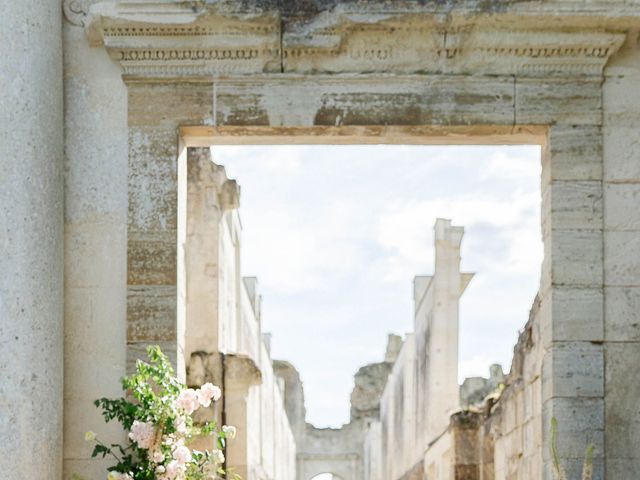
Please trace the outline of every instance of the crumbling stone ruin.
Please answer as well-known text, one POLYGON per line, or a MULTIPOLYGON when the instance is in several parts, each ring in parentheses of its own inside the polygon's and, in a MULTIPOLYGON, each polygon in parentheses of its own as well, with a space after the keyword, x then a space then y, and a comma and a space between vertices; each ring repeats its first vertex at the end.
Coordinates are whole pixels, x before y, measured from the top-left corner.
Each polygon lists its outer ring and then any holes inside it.
POLYGON ((502 367, 498 363, 490 366, 489 378, 477 377, 471 377, 465 378, 460 388, 460 403, 461 407, 467 409, 474 406, 481 405, 487 397, 504 385, 505 377, 502 367))
MULTIPOLYGON (((304 428, 295 428, 304 421, 303 390, 299 375, 290 364, 282 364, 275 372, 284 378, 286 408, 296 433, 296 442, 298 479, 312 478, 319 473, 330 472, 344 480, 356 479, 381 480, 392 478, 423 478, 427 460, 436 460, 438 464, 429 468, 451 469, 456 467, 455 459, 440 454, 442 449, 449 450, 455 447, 456 435, 448 433, 453 418, 459 419, 461 402, 482 394, 495 382, 503 381, 501 366, 494 366, 491 379, 481 379, 480 388, 465 387, 466 396, 460 395, 458 383, 458 301, 474 275, 460 272, 460 247, 463 231, 461 227, 452 226, 449 220, 437 219, 435 226, 435 275, 416 277, 414 283, 415 331, 407 335, 404 342, 400 336, 390 335, 384 361, 363 366, 354 376, 354 387, 351 397, 351 421, 339 429, 319 429, 305 423, 304 428), (434 453, 434 441, 439 451, 434 453)), ((449 478, 434 473, 433 478, 449 478)))
MULTIPOLYGON (((100 421, 91 400, 119 393, 119 380, 148 343, 158 343, 171 354, 183 378, 200 348, 192 351, 195 303, 187 309, 189 277, 209 273, 193 272, 187 257, 188 150, 222 144, 253 143, 537 144, 542 152, 541 198, 544 253, 539 290, 499 401, 481 412, 464 413, 442 425, 448 432, 429 447, 423 474, 431 478, 527 478, 552 478, 550 419, 558 419, 558 456, 571 480, 579 478, 586 444, 594 444, 593 479, 634 480, 640 470, 640 384, 633 381, 640 359, 640 110, 640 5, 637 0, 397 0, 303 0, 43 0, 3 2, 0 66, 0 273, 0 372, 0 432, 12 441, 4 443, 0 469, 6 480, 71 478, 74 472, 101 479, 105 467, 82 440, 86 427, 100 421), (479 439, 481 450, 463 448, 467 437, 479 439), (439 470, 442 461, 457 468, 439 470)), ((261 335, 217 332, 230 345, 254 352, 264 391, 271 388, 271 367, 261 335)), ((247 480, 267 478, 288 462, 266 448, 253 463, 247 480)), ((257 319, 255 286, 250 280, 227 286, 247 309, 257 319)), ((413 450, 394 454, 393 475, 420 476, 400 471, 416 459, 413 450)), ((243 372, 258 383, 258 373, 243 358, 229 372, 243 372)), ((268 412, 279 394, 275 387, 259 401, 268 412)), ((268 432, 266 420, 251 417, 252 431, 268 432)), ((212 308, 233 310, 226 292, 212 308)), ((279 438, 287 438, 286 415, 278 419, 279 438)), ((403 342, 421 352, 421 331, 416 328, 414 342, 403 342)), ((390 438, 382 428, 386 410, 381 402, 380 438, 390 438)))

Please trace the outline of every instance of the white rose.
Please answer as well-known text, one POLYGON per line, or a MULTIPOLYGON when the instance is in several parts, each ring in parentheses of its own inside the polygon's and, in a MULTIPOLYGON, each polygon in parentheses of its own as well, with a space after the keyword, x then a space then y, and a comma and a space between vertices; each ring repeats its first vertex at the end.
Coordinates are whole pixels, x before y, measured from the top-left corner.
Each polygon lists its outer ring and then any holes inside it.
POLYGON ((210 453, 212 458, 215 463, 220 464, 224 463, 225 459, 223 452, 220 450, 214 450, 210 453))
POLYGON ((222 427, 222 431, 223 431, 226 437, 232 439, 236 437, 237 432, 236 427, 232 426, 228 426, 226 425, 222 427))
POLYGON ((173 479, 177 477, 180 472, 180 468, 178 463, 175 459, 167 465, 166 470, 166 477, 170 479, 173 479))
POLYGON ((90 442, 96 439, 96 433, 90 430, 85 433, 85 441, 90 442))
POLYGON ((154 442, 156 433, 154 424, 151 422, 142 422, 135 420, 132 425, 129 437, 132 441, 136 442, 141 449, 148 449, 152 447, 154 442))
POLYGON ((153 458, 152 458, 154 463, 161 463, 164 459, 164 454, 160 451, 155 451, 153 454, 153 458))

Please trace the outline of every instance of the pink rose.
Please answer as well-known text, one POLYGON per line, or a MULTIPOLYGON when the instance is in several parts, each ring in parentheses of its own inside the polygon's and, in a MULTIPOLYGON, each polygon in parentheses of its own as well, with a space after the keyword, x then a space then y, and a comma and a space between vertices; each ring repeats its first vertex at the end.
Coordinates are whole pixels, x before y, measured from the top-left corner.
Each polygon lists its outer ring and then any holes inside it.
POLYGON ((220 388, 210 383, 206 383, 199 388, 196 392, 199 404, 204 407, 209 407, 212 401, 218 401, 221 397, 221 392, 220 388))
POLYGON ((164 462, 164 455, 161 451, 157 450, 153 453, 153 454, 152 458, 154 463, 161 463, 163 460, 164 462))
POLYGON ((155 440, 155 425, 151 422, 142 422, 135 420, 132 425, 129 437, 133 442, 137 443, 140 448, 147 449, 151 448, 155 440))
POLYGON ((188 447, 181 445, 176 448, 173 453, 173 458, 177 461, 180 466, 182 466, 188 462, 191 461, 192 457, 191 453, 188 447))
POLYGON ((193 413, 199 406, 198 398, 195 390, 191 389, 184 389, 179 395, 176 401, 176 406, 184 410, 188 414, 193 413))
POLYGON ((180 471, 180 467, 177 461, 173 459, 166 467, 166 471, 165 475, 169 480, 173 479, 178 475, 180 471))

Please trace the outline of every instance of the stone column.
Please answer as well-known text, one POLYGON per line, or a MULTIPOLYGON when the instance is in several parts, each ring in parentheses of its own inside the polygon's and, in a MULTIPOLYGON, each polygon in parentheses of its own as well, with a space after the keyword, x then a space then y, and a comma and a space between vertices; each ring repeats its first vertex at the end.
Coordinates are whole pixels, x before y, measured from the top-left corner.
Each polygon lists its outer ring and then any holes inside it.
POLYGON ((637 369, 640 364, 640 90, 640 44, 636 35, 631 37, 628 43, 610 63, 606 71, 603 89, 604 127, 603 147, 604 165, 604 298, 605 372, 605 417, 606 479, 636 478, 640 469, 640 410, 637 405, 640 394, 640 384, 637 380, 637 369))
MULTIPOLYGON (((580 478, 587 444, 594 444, 594 479, 604 479, 603 462, 604 456, 603 345, 603 287, 602 176, 602 137, 598 119, 584 119, 574 116, 551 127, 549 134, 549 143, 543 152, 542 193, 542 228, 545 252, 540 285, 540 308, 536 316, 540 333, 540 345, 534 345, 541 361, 540 367, 530 366, 541 371, 541 420, 537 420, 538 412, 533 412, 534 420, 542 423, 542 457, 545 478, 551 478, 552 464, 550 453, 551 418, 558 420, 558 449, 560 460, 569 478, 580 478)), ((575 91, 587 96, 599 97, 599 82, 575 82, 575 91)))
MULTIPOLYGON (((460 248, 464 231, 463 227, 454 227, 449 220, 437 219, 434 229, 435 235, 435 271, 433 287, 434 293, 432 331, 430 355, 432 378, 432 383, 429 390, 433 399, 432 415, 444 415, 447 410, 452 411, 458 408, 458 387, 457 378, 458 374, 459 300, 462 285, 460 273, 460 248)), ((443 418, 444 422, 443 427, 448 423, 448 418, 443 418)))
POLYGON ((438 219, 435 225, 435 273, 432 278, 424 277, 417 278, 415 283, 416 299, 416 332, 419 338, 416 355, 420 358, 427 358, 427 362, 420 360, 419 372, 425 368, 425 373, 419 373, 423 378, 417 380, 423 382, 419 392, 424 398, 421 410, 426 420, 424 440, 427 444, 443 432, 449 423, 449 415, 458 409, 458 338, 459 320, 458 316, 460 297, 471 280, 472 274, 460 273, 460 246, 464 232, 464 228, 452 226, 450 220, 438 219), (421 348, 422 337, 428 338, 427 345, 421 348))
POLYGON ((221 329, 220 307, 221 287, 221 270, 229 259, 221 257, 221 233, 224 212, 238 208, 239 204, 239 190, 236 182, 227 178, 224 167, 212 163, 210 148, 188 148, 187 159, 187 221, 185 255, 186 283, 186 293, 185 358, 190 358, 194 352, 221 352, 221 340, 219 336, 221 329))
POLYGON ((60 478, 62 461, 63 365, 63 183, 62 179, 63 127, 61 9, 59 0, 23 0, 3 3, 0 24, 3 39, 0 48, 0 254, 0 414, 0 436, 3 440, 0 461, 0 475, 5 480, 60 478))
POLYGON ((250 432, 248 432, 248 395, 250 387, 261 383, 262 379, 261 372, 254 362, 249 357, 234 355, 226 355, 224 362, 224 423, 237 427, 237 436, 227 444, 226 455, 226 467, 245 480, 253 480, 248 476, 249 471, 248 444, 250 432))
POLYGON ((132 369, 136 359, 144 356, 147 344, 158 344, 174 361, 179 375, 183 377, 185 368, 183 326, 179 324, 178 311, 185 306, 178 303, 179 288, 183 303, 185 286, 184 271, 178 279, 178 264, 184 264, 184 251, 186 218, 187 160, 179 148, 178 127, 182 125, 197 125, 212 121, 212 87, 210 83, 188 84, 170 80, 162 83, 148 82, 143 78, 137 78, 128 83, 128 139, 129 149, 128 182, 127 263, 127 369, 132 369))
POLYGON ((106 443, 124 441, 124 433, 117 422, 105 423, 92 401, 101 397, 116 397, 122 395, 120 380, 125 375, 126 345, 126 297, 127 153, 127 93, 119 65, 111 60, 104 49, 90 47, 83 25, 85 15, 78 8, 82 2, 75 2, 73 14, 65 1, 65 20, 63 29, 65 73, 65 277, 64 480, 69 480, 75 474, 91 480, 104 478, 106 467, 113 464, 111 459, 91 458, 93 444, 84 441, 84 432, 91 428, 106 443))

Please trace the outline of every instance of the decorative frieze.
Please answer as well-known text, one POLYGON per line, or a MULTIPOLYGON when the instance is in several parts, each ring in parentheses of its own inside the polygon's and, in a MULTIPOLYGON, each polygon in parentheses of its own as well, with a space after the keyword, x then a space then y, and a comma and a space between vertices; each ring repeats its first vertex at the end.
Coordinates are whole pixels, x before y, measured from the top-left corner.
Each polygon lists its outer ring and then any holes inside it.
POLYGON ((244 74, 280 71, 280 22, 277 15, 267 13, 249 14, 220 13, 204 7, 201 1, 196 5, 186 5, 193 2, 126 2, 113 5, 99 4, 92 7, 90 13, 91 20, 87 28, 89 39, 95 45, 103 44, 113 59, 121 64, 125 75, 135 77, 207 77, 224 74, 244 74))
POLYGON ((105 4, 93 5, 88 16, 83 1, 65 1, 67 17, 80 24, 88 23, 87 31, 93 43, 103 43, 114 60, 120 62, 126 75, 154 77, 212 76, 230 74, 281 73, 408 73, 514 75, 533 77, 600 76, 607 61, 622 45, 626 34, 600 28, 587 28, 583 22, 575 25, 539 22, 518 29, 477 17, 455 20, 431 14, 412 16, 388 14, 351 15, 337 18, 335 24, 323 24, 319 20, 306 23, 287 21, 279 12, 261 11, 240 13, 225 6, 201 5, 191 6, 183 2, 122 2, 108 8, 105 4))

